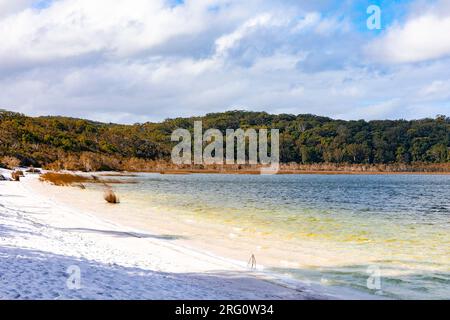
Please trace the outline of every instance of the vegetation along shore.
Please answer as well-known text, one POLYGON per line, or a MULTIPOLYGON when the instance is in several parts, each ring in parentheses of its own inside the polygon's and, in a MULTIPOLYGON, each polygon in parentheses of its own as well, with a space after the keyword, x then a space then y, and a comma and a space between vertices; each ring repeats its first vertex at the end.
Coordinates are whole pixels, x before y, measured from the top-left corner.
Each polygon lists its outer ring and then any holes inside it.
POLYGON ((175 144, 170 138, 172 131, 178 128, 192 130, 194 121, 202 120, 204 129, 216 128, 224 132, 228 129, 271 128, 280 129, 280 173, 329 173, 450 172, 450 118, 441 115, 433 119, 407 120, 346 121, 311 115, 272 115, 262 112, 231 111, 198 117, 169 119, 159 123, 147 123, 130 125, 106 123, 63 117, 32 117, 8 111, 0 111, 0 162, 3 167, 12 168, 20 165, 39 167, 52 170, 62 170, 99 171, 103 170, 172 173, 260 173, 257 166, 243 165, 211 166, 197 165, 173 165, 170 160, 171 150, 175 144))

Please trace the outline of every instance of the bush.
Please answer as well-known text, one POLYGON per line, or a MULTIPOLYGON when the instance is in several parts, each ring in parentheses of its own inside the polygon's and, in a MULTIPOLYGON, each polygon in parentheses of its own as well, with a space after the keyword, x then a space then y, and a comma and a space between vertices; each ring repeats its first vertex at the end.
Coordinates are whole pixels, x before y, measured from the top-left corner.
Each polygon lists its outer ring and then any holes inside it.
POLYGON ((21 161, 18 159, 14 157, 8 156, 6 156, 2 158, 1 163, 5 165, 5 167, 9 169, 13 169, 17 167, 21 164, 21 161))

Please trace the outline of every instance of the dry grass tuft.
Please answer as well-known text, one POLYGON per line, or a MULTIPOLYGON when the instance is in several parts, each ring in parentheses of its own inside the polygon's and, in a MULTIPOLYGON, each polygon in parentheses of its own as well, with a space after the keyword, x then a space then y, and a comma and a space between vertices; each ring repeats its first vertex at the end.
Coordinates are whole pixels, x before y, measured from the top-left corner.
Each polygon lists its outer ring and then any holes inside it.
POLYGON ((23 177, 24 176, 22 171, 16 171, 12 173, 11 176, 12 180, 15 181, 20 181, 20 177, 23 177))
POLYGON ((79 184, 89 182, 95 182, 92 178, 85 176, 77 175, 73 174, 57 173, 53 173, 49 172, 41 175, 40 178, 41 181, 49 182, 55 185, 60 186, 69 186, 73 184, 79 184))
POLYGON ((55 185, 60 186, 69 186, 74 185, 79 186, 83 189, 82 185, 85 183, 89 183, 110 184, 122 184, 137 183, 134 181, 125 181, 106 179, 101 179, 94 175, 90 176, 72 174, 68 173, 58 173, 50 172, 41 175, 40 180, 45 182, 49 182, 55 185))
POLYGON ((104 194, 104 198, 107 202, 112 204, 116 204, 120 203, 120 201, 117 195, 110 189, 107 189, 104 194))

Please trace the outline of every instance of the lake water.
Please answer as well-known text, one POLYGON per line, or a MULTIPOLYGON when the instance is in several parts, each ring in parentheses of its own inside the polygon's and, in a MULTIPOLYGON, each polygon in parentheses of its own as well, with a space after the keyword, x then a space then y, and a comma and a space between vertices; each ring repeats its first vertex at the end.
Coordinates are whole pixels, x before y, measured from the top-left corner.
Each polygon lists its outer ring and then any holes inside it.
POLYGON ((270 271, 307 282, 320 283, 327 286, 346 287, 387 298, 450 299, 450 175, 220 175, 175 175, 141 174, 137 177, 123 178, 138 180, 139 184, 127 184, 114 186, 126 201, 135 205, 135 213, 146 214, 146 208, 172 219, 174 224, 184 223, 193 227, 183 234, 211 247, 223 247, 234 258, 245 260, 251 253, 270 271))

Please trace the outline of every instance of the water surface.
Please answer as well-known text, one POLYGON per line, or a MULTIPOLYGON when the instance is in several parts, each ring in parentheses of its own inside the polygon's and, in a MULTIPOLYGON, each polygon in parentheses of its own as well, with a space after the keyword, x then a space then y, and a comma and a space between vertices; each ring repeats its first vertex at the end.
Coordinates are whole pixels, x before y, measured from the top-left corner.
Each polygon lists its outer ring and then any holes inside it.
POLYGON ((393 298, 450 299, 450 176, 446 175, 278 175, 270 176, 248 175, 175 175, 141 174, 136 177, 123 179, 138 179, 140 183, 115 186, 123 198, 135 207, 128 214, 146 214, 147 208, 168 216, 173 222, 190 224, 192 228, 185 235, 207 245, 227 248, 234 258, 243 259, 252 253, 271 271, 306 281, 318 282, 330 286, 341 286, 393 298), (381 274, 381 288, 367 288, 368 270, 379 270, 381 274))

